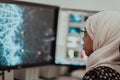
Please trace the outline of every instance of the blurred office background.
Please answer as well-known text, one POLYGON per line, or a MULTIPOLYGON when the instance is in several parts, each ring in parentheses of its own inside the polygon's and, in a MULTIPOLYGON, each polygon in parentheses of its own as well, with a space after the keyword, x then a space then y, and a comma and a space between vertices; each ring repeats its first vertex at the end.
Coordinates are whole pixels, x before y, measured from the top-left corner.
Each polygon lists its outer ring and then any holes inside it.
MULTIPOLYGON (((75 29, 84 27, 85 22, 87 18, 91 15, 100 11, 107 10, 118 10, 119 12, 120 8, 119 5, 120 1, 118 0, 18 0, 21 1, 36 3, 44 4, 58 6, 60 9, 58 16, 58 23, 57 28, 58 26, 57 32, 58 30, 57 35, 56 52, 57 56, 61 56, 65 54, 67 54, 67 57, 71 58, 67 60, 73 60, 74 57, 76 57, 75 53, 81 52, 82 55, 78 55, 76 56, 81 56, 81 58, 85 60, 85 62, 80 64, 81 66, 82 65, 87 64, 87 58, 82 51, 76 48, 73 47, 77 47, 76 46, 79 48, 82 47, 77 44, 71 43, 68 42, 73 40, 77 41, 79 41, 81 40, 80 37, 82 36, 77 36, 79 38, 77 38, 76 39, 76 35, 75 36, 71 36, 70 31, 71 33, 70 29, 75 29), (79 14, 83 15, 82 16, 82 23, 73 23, 74 21, 73 22, 69 21, 70 15, 76 15, 79 17, 80 17, 79 14), (72 53, 73 53, 73 55, 69 55, 72 53), (84 21, 83 19, 84 17, 84 21), (72 49, 74 48, 74 50, 72 49), (74 27, 75 26, 77 27, 74 27), (70 47, 72 48, 69 48, 70 47)), ((82 76, 84 75, 85 71, 85 67, 80 66, 76 66, 76 65, 80 65, 77 63, 70 63, 73 65, 63 65, 66 64, 61 61, 61 63, 59 61, 55 63, 57 63, 61 65, 48 65, 33 67, 29 68, 17 69, 9 71, 5 71, 5 80, 82 80, 82 76)), ((0 80, 2 80, 2 76, 0 76, 0 80)), ((77 20, 81 20, 80 18, 77 20)), ((80 32, 78 30, 78 34, 80 32)), ((64 60, 66 59, 60 58, 64 60)), ((77 35, 77 32, 76 31, 75 35, 76 33, 77 35)), ((74 31, 73 33, 74 34, 74 31)), ((82 45, 82 42, 81 43, 82 45)), ((67 61, 66 62, 67 64, 67 61)), ((69 64, 69 61, 68 62, 69 64)))

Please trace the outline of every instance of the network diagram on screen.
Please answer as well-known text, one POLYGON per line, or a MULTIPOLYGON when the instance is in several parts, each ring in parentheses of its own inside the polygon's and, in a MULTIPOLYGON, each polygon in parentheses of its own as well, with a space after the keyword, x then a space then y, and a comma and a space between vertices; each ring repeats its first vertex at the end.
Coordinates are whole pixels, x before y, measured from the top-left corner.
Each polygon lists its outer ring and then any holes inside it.
POLYGON ((54 21, 55 17, 54 16, 55 14, 54 9, 52 9, 45 7, 40 7, 16 4, 4 3, 0 3, 0 66, 4 67, 9 66, 24 65, 31 64, 41 64, 50 62, 53 58, 51 55, 52 42, 56 41, 55 40, 54 21))

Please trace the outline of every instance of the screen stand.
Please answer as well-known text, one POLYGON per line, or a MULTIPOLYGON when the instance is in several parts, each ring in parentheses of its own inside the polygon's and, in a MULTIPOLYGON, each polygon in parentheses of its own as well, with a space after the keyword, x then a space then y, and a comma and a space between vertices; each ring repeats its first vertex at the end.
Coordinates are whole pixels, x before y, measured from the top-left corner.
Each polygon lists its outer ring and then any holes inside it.
POLYGON ((0 74, 2 79, 0 79, 1 80, 13 80, 13 71, 10 70, 6 71, 7 70, 2 70, 0 74))
POLYGON ((5 80, 5 73, 3 69, 0 74, 2 76, 2 80, 5 80))
MULTIPOLYGON (((1 73, 2 77, 2 80, 5 80, 5 71, 3 69, 1 73)), ((10 70, 7 71, 10 72, 10 70)))

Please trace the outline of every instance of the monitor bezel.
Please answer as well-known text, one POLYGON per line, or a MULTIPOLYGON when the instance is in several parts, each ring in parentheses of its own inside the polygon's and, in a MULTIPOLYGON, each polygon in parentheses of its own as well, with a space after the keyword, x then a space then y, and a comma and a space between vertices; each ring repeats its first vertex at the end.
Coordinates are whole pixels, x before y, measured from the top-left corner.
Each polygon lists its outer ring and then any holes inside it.
POLYGON ((55 62, 56 65, 58 66, 62 66, 73 67, 81 69, 86 69, 86 65, 79 65, 69 64, 65 64, 63 63, 59 64, 55 62))

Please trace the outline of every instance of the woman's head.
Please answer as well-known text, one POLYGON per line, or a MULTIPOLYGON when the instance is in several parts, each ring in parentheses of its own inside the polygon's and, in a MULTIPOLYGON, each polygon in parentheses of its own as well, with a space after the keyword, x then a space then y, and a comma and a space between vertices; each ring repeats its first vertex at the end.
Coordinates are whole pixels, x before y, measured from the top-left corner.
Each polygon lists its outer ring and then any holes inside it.
POLYGON ((104 12, 100 12, 92 16, 90 16, 86 22, 86 27, 87 33, 84 38, 84 43, 85 41, 84 48, 84 49, 86 53, 88 56, 95 51, 103 47, 109 45, 107 44, 112 44, 112 42, 120 42, 120 40, 117 38, 120 37, 120 14, 119 12, 111 11, 102 11, 104 12))

